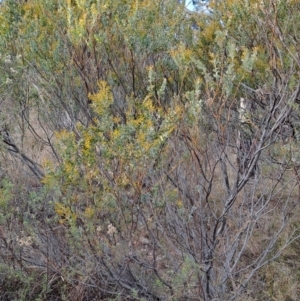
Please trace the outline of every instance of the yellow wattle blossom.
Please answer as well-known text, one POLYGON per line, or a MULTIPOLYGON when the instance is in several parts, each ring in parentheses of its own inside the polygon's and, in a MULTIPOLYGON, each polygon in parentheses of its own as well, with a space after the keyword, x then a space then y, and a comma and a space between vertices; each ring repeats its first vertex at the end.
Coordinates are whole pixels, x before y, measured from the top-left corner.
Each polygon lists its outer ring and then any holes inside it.
POLYGON ((119 128, 117 128, 111 133, 111 137, 114 139, 118 138, 119 136, 120 138, 121 132, 119 128))
POLYGON ((84 148, 83 152, 85 155, 89 155, 91 148, 92 137, 91 134, 87 133, 85 133, 83 134, 84 138, 84 148))
POLYGON ((148 110, 150 112, 154 112, 155 110, 152 99, 151 98, 147 98, 145 102, 143 104, 146 110, 148 110))
POLYGON ((95 210, 93 208, 89 207, 88 206, 85 210, 84 214, 87 219, 89 219, 93 218, 93 217, 95 214, 95 210))
POLYGON ((71 211, 70 207, 60 203, 56 203, 54 206, 55 211, 60 218, 60 223, 70 222, 74 222, 76 218, 76 214, 71 211))
POLYGON ((137 136, 137 142, 141 144, 142 144, 146 141, 146 137, 145 132, 141 131, 140 130, 137 136))
POLYGON ((115 124, 119 124, 121 121, 120 117, 116 116, 114 116, 113 119, 112 119, 115 124))
POLYGON ((99 90, 97 94, 89 95, 90 101, 91 99, 93 103, 92 106, 97 114, 102 117, 107 111, 109 107, 113 102, 113 97, 110 88, 105 81, 99 81, 98 86, 99 90))
POLYGON ((135 125, 133 126, 138 126, 142 124, 143 124, 144 118, 142 115, 139 115, 138 118, 134 119, 132 119, 130 120, 130 124, 135 125))
POLYGON ((69 163, 65 163, 64 165, 64 169, 67 174, 68 174, 72 173, 73 169, 73 166, 69 163))

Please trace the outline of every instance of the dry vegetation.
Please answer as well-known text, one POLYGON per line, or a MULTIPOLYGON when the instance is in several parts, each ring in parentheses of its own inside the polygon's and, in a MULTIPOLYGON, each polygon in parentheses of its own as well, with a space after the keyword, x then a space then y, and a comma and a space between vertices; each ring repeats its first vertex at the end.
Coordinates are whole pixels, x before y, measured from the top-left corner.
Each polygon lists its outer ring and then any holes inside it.
POLYGON ((222 300, 249 301, 297 301, 300 294, 299 278, 300 192, 298 134, 300 95, 299 72, 298 1, 211 1, 212 14, 189 13, 175 1, 71 1, 6 1, 0 5, 1 39, 0 76, 2 81, 0 101, 0 301, 26 300, 73 301, 109 300, 210 301, 222 300))

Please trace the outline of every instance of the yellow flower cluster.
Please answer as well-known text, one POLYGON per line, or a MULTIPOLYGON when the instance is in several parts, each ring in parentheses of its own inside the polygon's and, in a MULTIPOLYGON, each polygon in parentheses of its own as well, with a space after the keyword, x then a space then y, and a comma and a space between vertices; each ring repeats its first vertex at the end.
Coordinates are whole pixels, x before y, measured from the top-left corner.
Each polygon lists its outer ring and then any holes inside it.
POLYGON ((56 203, 55 206, 55 211, 60 218, 60 223, 70 222, 74 222, 76 218, 76 214, 71 211, 70 207, 60 203, 56 203))
POLYGON ((105 81, 99 81, 98 85, 99 91, 98 93, 89 96, 93 103, 93 107, 95 111, 99 116, 103 116, 107 111, 109 107, 113 102, 113 97, 109 87, 105 81))

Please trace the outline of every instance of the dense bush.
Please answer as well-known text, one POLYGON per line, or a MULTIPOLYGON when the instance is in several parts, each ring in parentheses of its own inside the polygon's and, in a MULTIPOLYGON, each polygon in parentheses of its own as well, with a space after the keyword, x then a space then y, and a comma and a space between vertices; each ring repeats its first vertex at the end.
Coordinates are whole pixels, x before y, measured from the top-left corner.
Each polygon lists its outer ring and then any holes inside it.
POLYGON ((298 1, 255 1, 240 0, 210 1, 210 11, 191 12, 175 0, 158 1, 42 0, 15 1, 5 0, 0 6, 1 139, 0 236, 0 300, 284 300, 296 300, 299 293, 299 170, 299 120, 300 80, 298 1))

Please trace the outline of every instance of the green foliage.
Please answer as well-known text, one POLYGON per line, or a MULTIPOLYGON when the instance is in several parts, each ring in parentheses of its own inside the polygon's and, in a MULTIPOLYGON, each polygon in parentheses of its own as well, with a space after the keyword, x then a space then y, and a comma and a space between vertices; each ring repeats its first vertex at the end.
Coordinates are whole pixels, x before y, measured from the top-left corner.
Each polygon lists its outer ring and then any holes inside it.
POLYGON ((9 201, 10 201, 13 197, 12 183, 7 179, 5 178, 1 180, 0 187, 0 223, 3 223, 6 218, 9 217, 10 213, 9 201))
MULTIPOLYGON (((1 260, 5 276, 0 288, 10 294, 13 283, 19 288, 13 298, 20 300, 48 298, 49 294, 58 299, 75 300, 191 300, 195 298, 227 300, 249 295, 255 299, 258 291, 264 296, 278 300, 293 295, 297 285, 293 277, 286 280, 294 289, 284 291, 284 283, 274 271, 278 267, 287 274, 289 267, 280 261, 267 265, 299 234, 291 224, 299 210, 297 204, 298 170, 298 137, 299 29, 299 1, 279 1, 239 0, 211 1, 212 14, 189 13, 175 0, 100 0, 41 0, 15 1, 7 0, 0 4, 0 89, 4 100, 1 104, 1 154, 10 153, 24 162, 25 154, 14 150, 28 151, 28 133, 46 149, 43 158, 33 166, 44 167, 45 175, 41 182, 31 184, 23 169, 13 168, 0 185, 0 226, 1 260), (247 118, 249 147, 243 172, 236 159, 241 151, 241 131, 247 127, 241 124, 240 97, 248 98, 256 112, 243 112, 247 118), (290 136, 281 144, 282 128, 293 125, 295 140, 290 136), (254 277, 260 267, 268 285, 254 277), (40 276, 39 288, 29 295, 29 289, 40 276), (259 176, 251 178, 255 161, 259 166, 259 176), (4 258, 11 258, 13 268, 9 270, 4 258), (20 174, 29 182, 21 186, 20 174), (264 285, 268 287, 267 293, 261 292, 264 285)), ((9 170, 6 156, 2 155, 1 170, 9 170)), ((38 152, 33 147, 30 159, 38 152)))
POLYGON ((155 106, 150 94, 143 100, 131 98, 127 100, 127 109, 123 115, 114 115, 112 109, 112 93, 105 82, 99 82, 99 92, 90 96, 94 110, 98 117, 93 119, 93 125, 87 128, 78 124, 77 131, 78 139, 74 133, 63 131, 57 134, 58 144, 62 160, 59 170, 53 169, 44 180, 44 184, 60 188, 62 197, 66 201, 65 206, 58 203, 56 207, 56 212, 67 220, 73 220, 76 216, 87 222, 110 210, 115 211, 118 206, 117 202, 122 202, 128 190, 132 190, 135 194, 140 195, 149 170, 156 164, 160 164, 160 160, 164 157, 166 142, 176 127, 181 118, 182 110, 178 105, 165 110, 155 106))

